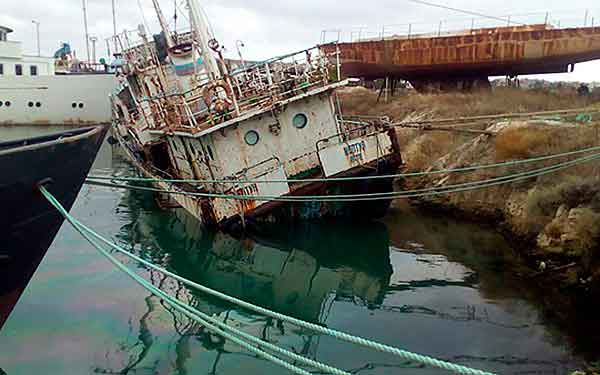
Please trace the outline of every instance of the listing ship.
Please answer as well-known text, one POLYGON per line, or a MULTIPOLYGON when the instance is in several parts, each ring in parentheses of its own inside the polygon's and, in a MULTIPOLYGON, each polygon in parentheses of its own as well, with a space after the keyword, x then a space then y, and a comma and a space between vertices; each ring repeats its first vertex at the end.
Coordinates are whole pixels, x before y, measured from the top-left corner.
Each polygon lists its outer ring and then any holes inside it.
POLYGON ((119 72, 122 82, 117 94, 113 96, 116 136, 133 162, 160 190, 170 192, 169 197, 206 225, 224 228, 232 224, 293 217, 314 218, 349 215, 359 218, 381 215, 389 205, 389 201, 336 204, 319 202, 290 203, 281 201, 294 196, 388 192, 392 190, 392 181, 388 179, 349 181, 314 181, 321 179, 389 174, 395 172, 402 162, 395 131, 382 122, 356 118, 344 118, 340 112, 335 90, 349 84, 340 78, 340 67, 334 56, 322 54, 318 47, 230 70, 222 56, 222 48, 210 32, 208 22, 195 0, 187 0, 191 31, 178 33, 171 31, 157 1, 152 2, 163 31, 150 39, 141 25, 138 32, 139 42, 129 33, 116 35, 113 41, 124 62, 119 72))
POLYGON ((0 125, 63 125, 68 124, 80 126, 107 123, 111 122, 111 107, 110 96, 117 84, 117 80, 107 65, 80 62, 73 57, 68 45, 64 44, 54 56, 35 56, 24 54, 21 42, 9 40, 9 35, 13 30, 7 27, 0 26, 0 125))
POLYGON ((0 194, 3 210, 0 220, 0 237, 2 241, 0 245, 0 330, 5 322, 47 251, 63 222, 63 217, 46 201, 37 188, 43 183, 67 209, 71 208, 94 161, 97 153, 108 130, 108 126, 97 126, 89 128, 78 129, 51 135, 5 142, 0 143, 0 169, 3 173, 0 177, 0 194))

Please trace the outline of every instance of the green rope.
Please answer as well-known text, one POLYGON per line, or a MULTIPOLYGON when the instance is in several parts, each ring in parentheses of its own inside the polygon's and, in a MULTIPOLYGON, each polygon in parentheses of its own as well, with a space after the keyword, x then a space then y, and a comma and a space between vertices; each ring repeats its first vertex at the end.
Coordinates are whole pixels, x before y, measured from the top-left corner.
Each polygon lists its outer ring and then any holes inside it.
MULTIPOLYGON (((282 354, 292 359, 306 364, 329 373, 339 375, 351 375, 349 373, 313 360, 281 348, 268 342, 264 341, 228 325, 208 315, 197 310, 175 298, 167 294, 127 268, 123 263, 118 260, 105 250, 97 241, 90 237, 93 232, 74 219, 51 194, 43 186, 41 189, 42 193, 49 201, 73 226, 79 233, 99 251, 121 270, 137 282, 142 286, 180 312, 204 326, 211 331, 235 342, 241 346, 258 354, 264 357, 263 353, 258 352, 247 345, 241 345, 239 341, 228 335, 223 335, 223 330, 230 331, 257 345, 282 354)), ((309 375, 309 373, 303 370, 297 371, 287 363, 278 361, 277 363, 297 373, 309 375)), ((265 357, 266 359, 271 360, 276 357, 265 357)))
POLYGON ((553 173, 581 164, 586 163, 600 159, 600 154, 592 155, 534 170, 497 177, 489 179, 457 184, 396 192, 373 193, 367 194, 327 195, 303 196, 279 196, 245 195, 191 192, 180 190, 171 190, 147 187, 109 183, 90 179, 86 180, 88 184, 125 189, 147 191, 208 198, 219 198, 223 199, 287 202, 343 202, 372 201, 396 199, 411 199, 463 192, 496 186, 534 178, 553 173))
POLYGON ((419 177, 442 174, 459 173, 514 166, 538 162, 582 154, 596 151, 600 151, 600 146, 585 149, 525 159, 497 163, 491 164, 477 165, 467 167, 439 170, 385 175, 367 176, 321 178, 305 179, 283 179, 263 180, 243 179, 239 180, 227 179, 208 179, 204 180, 192 179, 166 179, 112 176, 101 176, 91 175, 89 178, 100 181, 143 182, 158 182, 199 184, 210 183, 236 184, 269 183, 314 182, 335 182, 386 179, 404 178, 411 177, 419 177))
MULTIPOLYGON (((338 331, 323 327, 319 325, 307 322, 263 308, 222 293, 191 281, 160 267, 137 256, 120 247, 84 225, 66 211, 54 197, 44 187, 40 187, 41 192, 56 209, 91 243, 96 244, 95 240, 90 238, 90 236, 116 250, 129 258, 200 291, 260 314, 284 321, 309 330, 334 337, 340 340, 366 347, 382 352, 392 354, 408 360, 421 363, 456 373, 474 375, 493 375, 490 373, 458 365, 410 352, 338 331)), ((264 357, 269 356, 269 359, 295 372, 304 374, 304 370, 296 368, 297 372, 290 368, 294 366, 268 354, 255 347, 235 338, 216 328, 218 334, 230 339, 240 345, 264 357)), ((142 279, 138 280, 139 276, 133 273, 102 248, 102 253, 110 259, 122 270, 135 280, 141 283, 146 281, 142 279)), ((180 308, 184 314, 189 310, 180 308)), ((156 291, 164 299, 162 292, 156 291)), ((155 288, 151 283, 148 287, 155 288)), ((173 298, 167 295, 171 301, 173 298)), ((264 341, 261 345, 265 345, 264 341)))

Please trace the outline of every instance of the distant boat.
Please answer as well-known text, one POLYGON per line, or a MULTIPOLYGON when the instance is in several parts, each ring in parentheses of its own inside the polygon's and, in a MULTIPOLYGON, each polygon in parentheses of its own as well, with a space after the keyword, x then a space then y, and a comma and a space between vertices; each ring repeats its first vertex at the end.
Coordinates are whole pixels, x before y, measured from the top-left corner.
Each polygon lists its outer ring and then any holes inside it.
POLYGON ((42 260, 63 222, 63 217, 46 201, 37 188, 40 183, 48 182, 48 188, 67 209, 71 208, 90 169, 109 127, 105 126, 88 127, 45 136, 0 143, 0 200, 2 207, 0 218, 0 328, 1 328, 42 260))
POLYGON ((64 44, 53 57, 27 55, 22 52, 21 42, 8 40, 8 35, 13 31, 9 28, 0 26, 0 125, 19 125, 24 124, 57 125, 69 124, 76 125, 88 125, 111 122, 111 106, 110 95, 116 86, 117 80, 108 65, 83 63, 75 59, 68 44, 64 44))

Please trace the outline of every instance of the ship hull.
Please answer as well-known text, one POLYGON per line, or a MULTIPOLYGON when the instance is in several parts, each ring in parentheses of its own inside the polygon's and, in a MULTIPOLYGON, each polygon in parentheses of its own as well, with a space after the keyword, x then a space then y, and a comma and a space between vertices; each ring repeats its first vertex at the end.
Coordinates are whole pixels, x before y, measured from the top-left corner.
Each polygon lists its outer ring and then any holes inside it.
MULTIPOLYGON (((316 220, 332 218, 342 220, 356 221, 377 219, 385 215, 391 204, 391 200, 349 201, 341 202, 333 200, 297 202, 272 201, 260 206, 248 213, 244 219, 248 222, 256 223, 277 221, 281 222, 299 220, 316 220)), ((401 165, 401 158, 394 154, 365 165, 359 166, 333 176, 331 178, 341 178, 358 177, 358 179, 345 182, 330 182, 324 183, 318 182, 307 184, 301 188, 295 190, 291 196, 314 196, 365 195, 389 193, 394 190, 394 178, 375 179, 367 178, 395 174, 401 165)), ((223 223, 226 225, 235 225, 236 220, 223 223)))
MULTIPOLYGON (((361 195, 365 194, 390 193, 393 189, 394 178, 361 178, 395 174, 403 163, 399 153, 393 153, 366 164, 355 167, 328 177, 333 178, 359 177, 359 179, 348 181, 297 183, 302 186, 290 186, 290 193, 282 196, 280 200, 272 200, 262 204, 252 200, 231 201, 244 206, 244 214, 232 216, 215 222, 215 216, 211 210, 202 208, 210 206, 208 198, 185 195, 185 187, 162 180, 161 176, 152 173, 153 167, 143 161, 127 142, 115 130, 114 135, 129 159, 145 177, 156 180, 154 188, 171 193, 158 193, 161 197, 158 201, 171 200, 170 207, 181 207, 196 218, 200 224, 229 232, 239 232, 245 225, 302 220, 317 220, 329 218, 344 219, 355 221, 370 220, 384 216, 393 200, 330 202, 285 202, 286 198, 297 196, 361 195), (172 193, 178 191, 182 193, 172 193)), ((321 174, 307 177, 316 179, 323 178, 321 174)))
POLYGON ((0 125, 62 125, 66 124, 79 126, 106 123, 111 123, 111 108, 110 95, 117 86, 117 79, 114 75, 106 74, 82 75, 28 76, 16 77, 8 76, 0 77, 0 125))
POLYGON ((63 222, 63 217, 46 201, 37 188, 40 183, 47 183, 47 188, 67 209, 71 208, 93 163, 107 131, 108 126, 99 126, 94 128, 79 129, 48 136, 0 143, 0 168, 3 172, 0 178, 0 198, 3 208, 3 213, 0 217, 0 234, 2 242, 0 249, 0 329, 5 322, 47 251, 63 222))

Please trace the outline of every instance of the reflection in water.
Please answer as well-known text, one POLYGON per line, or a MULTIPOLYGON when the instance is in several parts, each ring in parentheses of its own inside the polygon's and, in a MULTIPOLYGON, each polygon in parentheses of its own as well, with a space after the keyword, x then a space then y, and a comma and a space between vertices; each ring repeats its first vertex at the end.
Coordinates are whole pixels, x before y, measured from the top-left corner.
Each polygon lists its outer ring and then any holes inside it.
MULTIPOLYGON (((119 236, 123 243, 139 248, 141 253, 162 264, 182 276, 211 288, 270 309, 312 322, 321 322, 325 303, 330 293, 335 292, 337 299, 357 298, 369 307, 381 304, 392 273, 386 225, 379 223, 362 224, 355 229, 339 224, 317 224, 305 223, 287 228, 279 226, 263 228, 260 233, 253 233, 248 238, 237 239, 227 234, 205 231, 200 228, 194 218, 181 211, 174 215, 135 209, 135 205, 144 204, 148 200, 139 200, 131 193, 128 204, 132 212, 131 225, 124 226, 119 236), (364 231, 369 232, 368 236, 361 235, 349 236, 364 231)), ((216 314, 229 310, 232 306, 198 294, 198 303, 205 305, 203 311, 216 314)))
MULTIPOLYGON (((382 223, 362 224, 354 230, 347 225, 306 223, 287 228, 277 226, 261 228, 261 232, 239 239, 226 234, 207 231, 199 228, 196 220, 181 210, 173 214, 154 212, 143 208, 150 201, 137 194, 128 194, 125 206, 129 207, 130 224, 123 226, 118 237, 121 242, 133 248, 140 254, 184 277, 211 288, 275 311, 316 323, 325 323, 335 301, 349 301, 369 309, 381 305, 392 274, 387 229, 382 223), (348 234, 369 231, 369 236, 348 236, 348 234)), ((254 316, 246 311, 236 311, 236 306, 185 287, 180 283, 166 278, 154 272, 145 270, 146 275, 153 283, 190 305, 208 314, 221 317, 223 321, 267 341, 278 342, 288 333, 283 322, 264 317, 254 316)), ((238 348, 227 343, 163 304, 173 318, 174 329, 181 337, 176 346, 178 368, 183 369, 190 352, 189 341, 192 336, 199 340, 207 351, 218 350, 217 363, 222 354, 239 352, 238 348)), ((297 352, 315 358, 319 337, 303 331, 299 336, 302 342, 297 352)), ((142 352, 132 364, 138 363, 144 352, 142 352)), ((148 328, 145 323, 140 325, 140 330, 148 328)), ((140 332, 140 338, 146 336, 147 332, 140 332)), ((142 342, 144 347, 153 343, 142 342)))
MULTIPOLYGON (((186 278, 233 296, 285 314, 316 323, 327 324, 340 306, 354 306, 365 311, 376 311, 398 319, 434 319, 440 323, 488 325, 491 330, 515 331, 536 330, 539 325, 537 319, 520 321, 475 302, 471 304, 416 303, 412 298, 401 304, 392 296, 442 290, 452 293, 462 289, 477 291, 486 286, 482 293, 494 295, 500 305, 509 309, 519 308, 519 302, 512 302, 516 294, 494 284, 498 276, 495 270, 505 262, 494 252, 510 253, 495 234, 475 232, 460 226, 463 231, 436 228, 440 220, 418 220, 420 224, 408 223, 410 215, 394 216, 384 224, 376 222, 366 224, 304 223, 288 226, 275 225, 263 227, 243 238, 202 230, 192 217, 181 211, 157 212, 147 194, 132 193, 125 195, 121 207, 127 207, 128 223, 121 228, 117 239, 136 252, 186 278), (427 248, 445 248, 446 256, 429 254, 427 248), (492 249, 492 254, 470 254, 474 249, 492 249), (425 239, 425 244, 415 242, 414 238, 425 239), (416 237, 414 231, 427 231, 416 237), (404 223, 393 223, 394 218, 404 223), (482 263, 487 265, 480 273, 482 263)), ((189 288, 154 272, 139 270, 154 284, 192 306, 246 332, 314 359, 319 359, 322 337, 275 320, 253 314, 189 288)), ((179 334, 174 347, 174 367, 183 375, 199 344, 204 352, 216 353, 209 373, 218 373, 219 363, 227 356, 251 356, 161 303, 170 314, 173 330, 179 334)), ((495 369, 499 367, 552 368, 564 365, 563 360, 539 360, 513 354, 487 355, 458 354, 446 358, 458 362, 495 369)), ((152 345, 152 341, 143 341, 144 337, 152 335, 147 313, 141 317, 139 339, 134 351, 120 355, 131 360, 125 370, 130 369, 141 361, 152 345)), ((418 365, 408 363, 370 362, 353 368, 352 373, 420 369, 418 365)))
MULTIPOLYGON (((516 262, 509 247, 498 234, 445 218, 424 216, 410 211, 392 211, 383 221, 366 224, 305 223, 292 226, 267 226, 241 238, 201 230, 194 219, 179 210, 159 211, 151 194, 85 187, 72 214, 104 234, 116 234, 115 240, 130 250, 189 279, 278 312, 421 353, 504 374, 529 373, 560 374, 582 366, 564 332, 542 314, 525 287, 508 272, 516 262)), ((144 291, 95 254, 72 228, 63 228, 46 262, 0 336, 0 366, 11 375, 16 373, 105 374, 282 374, 283 370, 221 339, 144 291)), ((129 266, 157 286, 186 303, 248 333, 282 347, 357 374, 437 374, 441 372, 318 335, 280 321, 260 316, 189 288, 165 276, 130 262, 129 266)), ((97 160, 95 173, 131 175, 135 172, 107 147, 97 160)))

